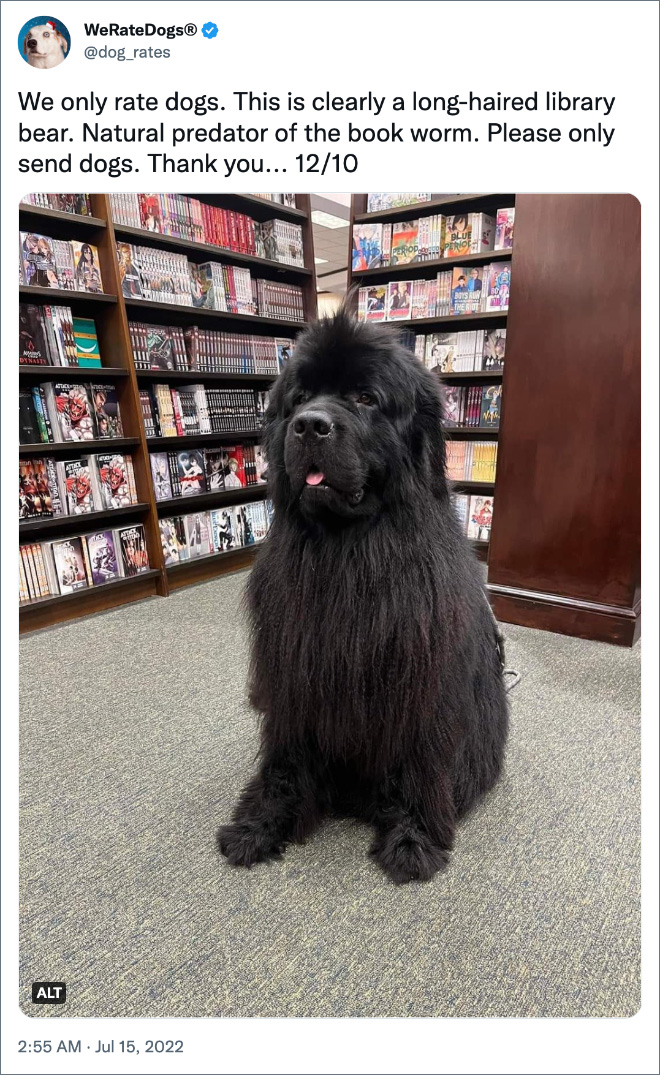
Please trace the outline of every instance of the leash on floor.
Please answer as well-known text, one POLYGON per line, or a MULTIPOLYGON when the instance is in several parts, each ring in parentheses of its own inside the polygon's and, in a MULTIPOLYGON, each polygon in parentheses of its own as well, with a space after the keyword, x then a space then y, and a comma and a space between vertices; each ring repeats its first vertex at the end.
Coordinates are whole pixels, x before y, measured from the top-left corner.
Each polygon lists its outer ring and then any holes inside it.
POLYGON ((522 674, 505 666, 505 660, 504 637, 492 609, 492 608, 484 591, 484 597, 492 618, 495 634, 495 641, 501 667, 501 672, 504 683, 504 688, 507 693, 514 689, 521 682, 522 674))

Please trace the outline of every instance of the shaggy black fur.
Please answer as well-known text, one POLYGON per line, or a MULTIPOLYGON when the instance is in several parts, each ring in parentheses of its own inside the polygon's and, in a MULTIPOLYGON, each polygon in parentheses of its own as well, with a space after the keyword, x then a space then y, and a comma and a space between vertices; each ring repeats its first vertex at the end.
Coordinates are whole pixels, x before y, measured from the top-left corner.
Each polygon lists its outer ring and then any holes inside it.
POLYGON ((335 319, 317 322, 300 337, 295 354, 273 388, 265 424, 264 442, 275 513, 273 525, 248 583, 248 600, 252 632, 251 702, 263 715, 260 769, 241 795, 231 823, 219 831, 219 847, 230 863, 248 866, 280 854, 288 842, 304 840, 325 813, 340 812, 368 820, 376 828, 371 853, 394 882, 429 879, 448 862, 456 821, 498 780, 507 730, 507 710, 493 620, 480 583, 477 565, 456 521, 446 482, 440 396, 436 379, 382 327, 359 324, 342 312, 335 319))

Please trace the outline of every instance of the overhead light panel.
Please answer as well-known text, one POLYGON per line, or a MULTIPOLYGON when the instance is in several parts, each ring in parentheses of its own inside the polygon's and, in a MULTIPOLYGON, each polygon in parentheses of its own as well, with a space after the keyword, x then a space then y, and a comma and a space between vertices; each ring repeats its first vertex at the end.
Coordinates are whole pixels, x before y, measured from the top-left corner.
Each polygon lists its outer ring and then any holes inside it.
POLYGON ((332 229, 344 228, 349 226, 349 220, 320 210, 313 210, 311 214, 312 222, 320 226, 332 229))
POLYGON ((326 264, 328 263, 328 259, 326 259, 315 257, 314 259, 314 263, 317 264, 326 264))

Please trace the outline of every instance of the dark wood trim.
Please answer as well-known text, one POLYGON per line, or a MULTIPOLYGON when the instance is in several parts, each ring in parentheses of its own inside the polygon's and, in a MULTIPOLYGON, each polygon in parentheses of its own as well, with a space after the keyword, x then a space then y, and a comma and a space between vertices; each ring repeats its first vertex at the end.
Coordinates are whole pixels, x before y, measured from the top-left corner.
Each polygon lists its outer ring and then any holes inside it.
POLYGON ((28 456, 70 455, 75 456, 83 454, 112 451, 122 451, 126 449, 133 449, 140 445, 139 438, 111 438, 99 440, 57 442, 50 443, 19 444, 19 457, 28 456))
POLYGON ((357 223, 404 220, 418 218, 436 213, 451 214, 456 210, 492 212, 498 208, 515 206, 516 194, 482 193, 466 193, 445 196, 403 207, 396 207, 371 213, 366 213, 366 195, 358 195, 353 197, 364 199, 365 211, 356 211, 352 219, 357 223))
POLYGON ((106 227, 106 220, 95 216, 68 213, 57 210, 20 203, 19 208, 19 227, 21 231, 36 231, 42 235, 46 229, 48 237, 59 238, 69 238, 77 236, 81 231, 95 232, 106 227))
POLYGON ((445 425, 444 430, 445 436, 454 439, 484 439, 488 440, 497 439, 499 434, 499 429, 493 429, 469 427, 446 427, 445 425))
POLYGON ((64 382, 79 383, 87 381, 95 382, 112 381, 123 378, 128 376, 128 371, 122 368, 112 367, 55 366, 47 365, 20 364, 19 369, 19 378, 28 378, 32 380, 54 380, 64 382))
POLYGON ((128 506, 92 512, 79 515, 66 515, 31 519, 19 523, 19 543, 33 542, 40 539, 39 535, 44 535, 44 540, 56 539, 56 533, 76 531, 83 533, 99 529, 108 524, 111 520, 118 519, 116 526, 120 527, 124 525, 123 520, 128 516, 133 516, 141 514, 148 510, 149 505, 145 503, 139 503, 128 506))
POLYGON ((427 329, 439 325, 450 325, 455 326, 455 331, 461 331, 461 325, 467 325, 472 328, 486 327, 491 324, 499 325, 505 323, 509 312, 480 312, 471 314, 453 315, 430 318, 424 318, 377 322, 377 324, 386 326, 427 329))
POLYGON ((219 327, 224 323, 237 326, 239 331, 249 330, 251 326, 264 333, 264 327, 268 328, 268 334, 284 335, 289 331, 299 331, 305 327, 306 322, 269 318, 253 315, 225 312, 140 299, 124 299, 124 305, 132 320, 148 322, 154 315, 168 315, 156 317, 159 323, 192 324, 200 320, 217 322, 219 327))
MULTIPOLYGON (((309 212, 303 207, 289 207, 257 197, 252 194, 220 193, 215 194, 207 193, 191 193, 184 196, 197 199, 201 202, 219 207, 241 212, 261 222, 275 218, 280 218, 304 225, 309 222, 309 212)), ((296 194, 296 199, 298 203, 304 200, 308 195, 296 194)))
POLYGON ((184 450, 185 446, 200 445, 219 443, 232 444, 236 441, 242 441, 248 439, 254 442, 258 442, 261 435, 261 430, 244 430, 209 433, 200 433, 192 434, 182 437, 152 437, 146 439, 147 449, 153 451, 166 449, 177 450, 184 450))
MULTIPOLYGON (((19 285, 19 299, 25 303, 42 304, 65 305, 74 308, 83 307, 87 317, 87 311, 113 304, 117 304, 117 295, 105 292, 101 293, 91 293, 53 288, 19 285)), ((108 286, 104 275, 103 280, 104 286, 108 286)))
POLYGON ((247 486, 240 489, 233 489, 203 493, 193 496, 172 498, 156 502, 159 516, 175 516, 208 509, 211 510, 216 507, 227 504, 242 503, 265 499, 267 495, 267 484, 261 484, 247 486))
POLYGON ((21 633, 51 626, 68 620, 75 619, 139 600, 157 593, 156 587, 160 576, 160 569, 151 569, 136 576, 120 578, 99 586, 89 587, 71 594, 59 595, 37 599, 19 604, 19 629, 21 633))
POLYGON ((638 639, 641 628, 641 604, 628 608, 571 598, 560 595, 488 583, 487 590, 494 612, 498 620, 572 636, 631 647, 638 639))
POLYGON ((494 493, 495 487, 495 482, 464 480, 466 481, 450 481, 450 486, 452 491, 467 491, 473 493, 494 493))
POLYGON ((199 370, 184 371, 172 370, 148 370, 136 369, 136 374, 138 381, 142 380, 146 381, 183 382, 210 384, 218 382, 233 382, 239 384, 270 384, 276 379, 277 374, 250 374, 215 372, 210 372, 199 370))
POLYGON ((464 382, 493 383, 501 382, 503 378, 503 373, 501 370, 497 371, 479 370, 481 371, 469 371, 446 373, 439 373, 434 370, 433 372, 443 383, 454 383, 459 384, 464 382))
POLYGON ((183 561, 178 564, 167 567, 168 578, 170 591, 181 587, 242 570, 253 565, 254 559, 262 543, 236 549, 221 553, 216 553, 195 559, 183 561))

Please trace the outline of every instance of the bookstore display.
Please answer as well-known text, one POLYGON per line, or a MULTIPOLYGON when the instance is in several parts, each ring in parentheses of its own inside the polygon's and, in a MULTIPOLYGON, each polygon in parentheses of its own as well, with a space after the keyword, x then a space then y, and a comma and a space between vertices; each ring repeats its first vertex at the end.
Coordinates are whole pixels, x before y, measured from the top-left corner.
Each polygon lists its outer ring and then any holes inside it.
POLYGON ((482 266, 455 266, 450 270, 439 271, 435 279, 401 280, 359 288, 358 296, 358 320, 373 322, 425 319, 484 313, 502 313, 508 310, 511 281, 511 261, 498 261, 482 266))
POLYGON ((468 539, 476 543, 489 543, 494 507, 494 497, 487 495, 471 495, 459 493, 453 493, 453 502, 457 517, 462 531, 468 539))
POLYGON ((309 195, 88 195, 28 195, 19 206, 19 595, 22 631, 156 594, 164 597, 174 588, 245 565, 268 529, 266 469, 259 438, 270 384, 292 355, 298 330, 317 312, 309 195), (190 539, 166 557, 161 528, 169 520, 190 539), (172 504, 197 497, 201 508, 192 524, 172 504))

